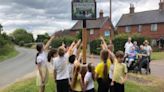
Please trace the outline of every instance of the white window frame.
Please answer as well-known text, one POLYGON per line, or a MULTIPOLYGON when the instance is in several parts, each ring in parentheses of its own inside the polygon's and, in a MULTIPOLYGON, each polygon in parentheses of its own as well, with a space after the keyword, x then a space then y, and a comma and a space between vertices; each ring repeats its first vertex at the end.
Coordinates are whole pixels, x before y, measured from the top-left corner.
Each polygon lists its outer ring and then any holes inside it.
POLYGON ((158 25, 156 24, 151 24, 151 30, 152 32, 156 32, 158 29, 158 25))
POLYGON ((131 32, 131 26, 126 26, 125 28, 125 32, 128 32, 126 33, 131 32))
POLYGON ((142 25, 139 25, 138 28, 138 32, 141 32, 142 30, 142 25))
POLYGON ((94 29, 90 29, 90 35, 93 35, 94 33, 94 29))
POLYGON ((104 31, 104 36, 110 36, 111 35, 109 30, 105 30, 107 31, 104 31), (106 35, 106 32, 109 32, 109 35, 106 35))

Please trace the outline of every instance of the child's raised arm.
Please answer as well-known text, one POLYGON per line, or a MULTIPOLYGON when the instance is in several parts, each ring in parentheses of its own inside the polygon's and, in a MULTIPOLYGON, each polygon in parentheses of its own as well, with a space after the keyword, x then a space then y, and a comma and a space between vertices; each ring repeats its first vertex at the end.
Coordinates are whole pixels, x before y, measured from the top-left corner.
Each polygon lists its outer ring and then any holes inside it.
POLYGON ((73 47, 75 44, 75 42, 73 41, 68 50, 67 53, 70 55, 73 49, 73 47))
POLYGON ((107 45, 103 37, 100 37, 101 41, 102 39, 103 45, 102 47, 106 49, 108 49, 109 53, 113 59, 117 59, 116 58, 114 54, 111 50, 109 50, 107 45))
POLYGON ((48 41, 44 47, 44 51, 45 49, 47 51, 49 47, 49 46, 54 38, 55 38, 55 35, 52 35, 50 39, 48 41))

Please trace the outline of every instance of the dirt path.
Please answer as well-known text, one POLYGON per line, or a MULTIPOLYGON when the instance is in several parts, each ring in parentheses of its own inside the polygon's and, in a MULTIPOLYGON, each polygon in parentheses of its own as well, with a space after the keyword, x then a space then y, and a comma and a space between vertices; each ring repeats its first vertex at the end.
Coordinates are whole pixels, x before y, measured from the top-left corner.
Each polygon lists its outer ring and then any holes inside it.
POLYGON ((152 61, 150 65, 151 69, 151 71, 152 75, 160 78, 163 80, 164 80, 164 60, 155 60, 157 61, 152 61))

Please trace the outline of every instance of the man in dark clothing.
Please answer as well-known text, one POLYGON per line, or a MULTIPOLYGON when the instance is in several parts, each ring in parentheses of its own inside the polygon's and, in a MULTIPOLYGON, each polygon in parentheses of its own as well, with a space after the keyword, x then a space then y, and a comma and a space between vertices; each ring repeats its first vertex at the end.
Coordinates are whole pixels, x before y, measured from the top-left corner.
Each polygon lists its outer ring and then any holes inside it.
POLYGON ((139 72, 142 73, 141 70, 143 68, 147 69, 146 70, 146 74, 149 70, 149 63, 147 51, 145 50, 143 45, 140 46, 139 58, 139 62, 138 63, 139 67, 137 68, 139 68, 139 72))

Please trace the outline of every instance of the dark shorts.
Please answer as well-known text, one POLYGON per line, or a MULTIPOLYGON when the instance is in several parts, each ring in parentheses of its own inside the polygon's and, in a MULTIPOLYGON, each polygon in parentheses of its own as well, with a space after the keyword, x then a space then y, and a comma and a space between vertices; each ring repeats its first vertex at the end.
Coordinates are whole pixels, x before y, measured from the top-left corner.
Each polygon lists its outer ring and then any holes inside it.
POLYGON ((103 80, 102 78, 98 78, 97 80, 98 84, 98 92, 108 92, 109 88, 109 87, 110 83, 109 85, 109 80, 103 80))
POLYGON ((124 84, 122 84, 114 82, 114 92, 124 92, 125 88, 124 90, 124 84))
MULTIPOLYGON (((114 86, 109 85, 111 86, 109 88, 110 92, 116 92, 114 90, 114 86)), ((112 80, 112 79, 109 78, 109 83, 111 84, 112 80)))
POLYGON ((69 92, 69 83, 68 79, 64 79, 62 80, 56 80, 57 90, 57 92, 69 92))
POLYGON ((95 92, 94 87, 93 89, 85 91, 86 92, 95 92))

